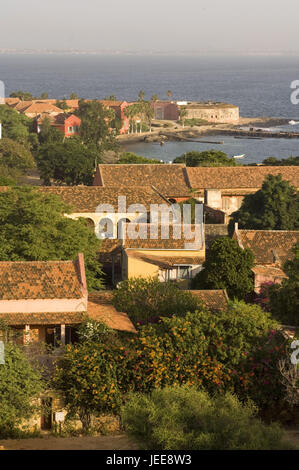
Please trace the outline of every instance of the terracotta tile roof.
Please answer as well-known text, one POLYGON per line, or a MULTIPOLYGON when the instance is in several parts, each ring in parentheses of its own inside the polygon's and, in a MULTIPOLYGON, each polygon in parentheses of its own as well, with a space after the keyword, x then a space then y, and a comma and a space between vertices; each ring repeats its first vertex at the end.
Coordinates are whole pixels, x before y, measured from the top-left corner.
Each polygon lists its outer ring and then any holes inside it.
POLYGON ((89 300, 87 306, 87 312, 78 312, 38 313, 1 313, 0 318, 8 324, 16 326, 19 325, 58 325, 62 324, 71 325, 81 324, 87 316, 93 319, 104 323, 111 328, 116 330, 136 333, 135 328, 126 313, 117 311, 112 304, 112 292, 106 291, 99 291, 101 292, 89 294, 89 300))
POLYGON ((98 100, 98 102, 105 106, 110 107, 118 107, 122 105, 122 104, 126 102, 123 101, 119 101, 107 100, 98 100))
POLYGON ((171 257, 163 256, 158 256, 143 254, 142 251, 140 252, 132 250, 125 251, 129 257, 143 261, 157 266, 163 269, 168 269, 178 265, 201 265, 204 261, 204 257, 192 256, 169 256, 171 257))
POLYGON ((267 265, 257 265, 252 268, 252 270, 255 275, 259 275, 275 277, 282 278, 287 278, 287 276, 284 272, 283 270, 278 267, 267 265))
POLYGON ((213 311, 224 310, 227 308, 228 298, 226 291, 227 290, 191 290, 190 293, 195 296, 203 302, 207 307, 213 311))
POLYGON ((16 262, 0 262, 0 300, 44 299, 64 299, 81 298, 83 295, 78 272, 76 261, 18 261, 16 262))
POLYGON ((127 209, 130 204, 142 204, 149 210, 151 204, 163 204, 168 203, 159 193, 149 186, 137 187, 132 188, 121 186, 113 187, 81 186, 73 186, 69 187, 63 186, 57 187, 51 186, 49 187, 39 187, 38 190, 49 194, 55 194, 61 197, 64 202, 72 207, 74 212, 83 213, 95 211, 99 204, 112 204, 116 213, 118 210, 118 196, 126 196, 127 209))
POLYGON ((83 312, 55 312, 57 313, 49 312, 43 313, 0 313, 0 319, 9 325, 15 325, 13 326, 22 325, 59 325, 64 324, 68 325, 73 324, 81 324, 86 314, 83 312))
POLYGON ((183 164, 125 164, 99 164, 98 169, 101 175, 102 186, 114 186, 123 185, 131 188, 142 185, 151 185, 158 189, 162 194, 168 197, 175 196, 185 196, 190 194, 190 188, 185 170, 185 165, 183 164))
POLYGON ((299 167, 293 166, 263 166, 249 167, 243 166, 245 167, 188 167, 187 171, 191 187, 194 189, 243 189, 248 188, 257 189, 261 187, 266 176, 270 174, 275 175, 281 174, 282 178, 290 182, 294 187, 299 188, 299 167))
MULTIPOLYGON (((202 248, 202 237, 195 242, 195 234, 194 236, 195 225, 183 226, 183 224, 179 230, 180 238, 175 238, 177 235, 174 230, 175 225, 169 225, 169 236, 166 240, 163 234, 161 224, 158 228, 158 235, 157 239, 150 238, 150 224, 143 224, 136 224, 136 231, 136 232, 144 230, 148 238, 144 239, 139 238, 135 239, 131 238, 129 224, 124 224, 124 231, 125 237, 123 241, 123 245, 125 248, 142 249, 157 249, 180 250, 188 249, 185 244, 196 243, 196 247, 190 248, 198 250, 202 248), (194 238, 189 241, 184 233, 184 227, 190 227, 194 238)), ((203 228, 199 225, 196 230, 200 230, 203 228)), ((133 226, 132 229, 135 229, 133 226)))
POLYGON ((255 264, 260 265, 269 264, 283 266, 284 262, 293 257, 292 251, 291 251, 294 245, 299 242, 299 231, 284 231, 262 230, 242 230, 238 229, 237 234, 238 234, 237 238, 240 244, 244 249, 249 248, 254 252, 255 264))
POLYGON ((103 322, 112 329, 134 333, 136 333, 136 329, 129 318, 126 313, 122 312, 118 312, 112 304, 112 294, 108 293, 109 294, 98 292, 100 293, 94 293, 89 296, 88 307, 88 317, 89 317, 95 320, 103 322))
POLYGON ((34 103, 26 104, 23 107, 20 103, 16 108, 20 112, 26 114, 34 114, 36 115, 44 113, 64 113, 64 111, 53 104, 49 103, 38 102, 34 103))

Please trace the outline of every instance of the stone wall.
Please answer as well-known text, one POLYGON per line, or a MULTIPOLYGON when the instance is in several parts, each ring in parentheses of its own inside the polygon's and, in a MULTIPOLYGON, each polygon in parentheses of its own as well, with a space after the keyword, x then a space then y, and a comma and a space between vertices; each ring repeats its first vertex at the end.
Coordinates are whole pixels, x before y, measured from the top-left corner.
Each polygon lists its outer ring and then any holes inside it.
POLYGON ((214 240, 221 237, 227 237, 228 235, 228 225, 226 224, 205 224, 204 226, 205 238, 206 248, 210 248, 209 247, 214 240))
POLYGON ((219 105, 212 106, 210 105, 193 104, 186 106, 186 119, 202 119, 209 122, 222 123, 234 123, 239 121, 239 108, 233 105, 229 106, 224 104, 223 106, 219 105))

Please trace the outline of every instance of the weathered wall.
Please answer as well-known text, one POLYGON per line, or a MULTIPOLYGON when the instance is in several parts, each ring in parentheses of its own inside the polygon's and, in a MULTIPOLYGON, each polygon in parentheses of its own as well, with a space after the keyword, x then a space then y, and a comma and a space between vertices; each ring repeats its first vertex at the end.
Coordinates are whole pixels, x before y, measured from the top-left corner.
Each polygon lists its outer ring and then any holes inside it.
POLYGON ((216 107, 206 106, 194 105, 188 106, 187 104, 186 111, 187 112, 186 117, 188 119, 201 119, 205 120, 209 122, 228 123, 233 123, 239 121, 239 108, 234 106, 230 107, 226 106, 220 107, 222 106, 214 106, 216 107))

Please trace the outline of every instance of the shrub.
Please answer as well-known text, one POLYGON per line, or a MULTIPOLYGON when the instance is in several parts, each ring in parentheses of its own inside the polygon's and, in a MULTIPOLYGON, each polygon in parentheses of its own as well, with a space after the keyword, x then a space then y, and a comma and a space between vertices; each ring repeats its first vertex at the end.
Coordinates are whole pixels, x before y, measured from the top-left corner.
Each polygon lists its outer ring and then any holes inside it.
POLYGON ((165 317, 176 314, 178 316, 183 315, 189 311, 192 312, 199 308, 201 304, 198 299, 189 292, 183 291, 174 284, 169 282, 162 283, 156 278, 134 278, 120 283, 114 293, 113 303, 117 310, 126 312, 133 322, 145 323, 156 320, 160 317, 165 317))
POLYGON ((131 395, 122 412, 122 419, 128 434, 138 441, 143 448, 154 450, 260 450, 265 449, 269 450, 293 448, 282 441, 283 432, 278 425, 265 426, 256 416, 257 410, 252 403, 241 404, 235 396, 228 393, 222 397, 218 395, 212 398, 205 391, 199 391, 194 388, 181 387, 175 388, 168 387, 162 390, 154 390, 150 396, 137 394, 131 395))

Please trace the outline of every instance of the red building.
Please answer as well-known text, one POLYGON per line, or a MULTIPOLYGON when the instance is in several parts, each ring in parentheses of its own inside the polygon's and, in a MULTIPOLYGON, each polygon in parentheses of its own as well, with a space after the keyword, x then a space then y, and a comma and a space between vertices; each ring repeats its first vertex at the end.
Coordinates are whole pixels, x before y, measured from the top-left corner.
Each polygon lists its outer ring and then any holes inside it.
POLYGON ((120 134, 124 134, 128 133, 129 129, 130 121, 128 117, 126 116, 125 112, 126 108, 130 105, 125 101, 121 101, 103 100, 99 100, 103 107, 114 110, 117 117, 122 120, 122 126, 120 130, 120 134))
POLYGON ((178 107, 176 103, 168 101, 152 101, 152 106, 154 110, 154 119, 159 120, 172 120, 176 121, 180 118, 179 117, 178 107))
POLYGON ((75 135, 79 135, 80 133, 81 119, 78 117, 72 114, 71 115, 62 113, 56 116, 50 116, 45 114, 40 116, 36 119, 36 130, 38 134, 41 130, 42 121, 47 117, 50 121, 51 126, 55 127, 61 131, 65 137, 71 137, 75 135))

